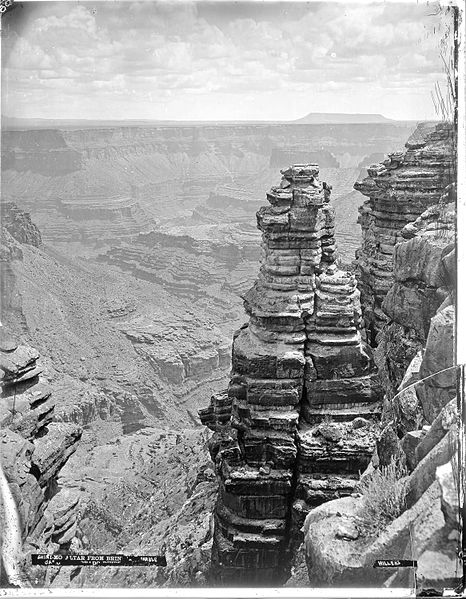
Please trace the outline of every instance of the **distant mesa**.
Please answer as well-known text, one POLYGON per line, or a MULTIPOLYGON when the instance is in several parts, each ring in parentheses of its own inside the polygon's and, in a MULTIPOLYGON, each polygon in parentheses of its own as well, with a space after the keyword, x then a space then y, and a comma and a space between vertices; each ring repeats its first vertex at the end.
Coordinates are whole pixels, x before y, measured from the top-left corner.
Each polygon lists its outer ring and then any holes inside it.
POLYGON ((310 113, 305 116, 292 122, 299 124, 356 124, 379 123, 393 123, 394 119, 389 119, 380 114, 363 114, 341 113, 310 113))

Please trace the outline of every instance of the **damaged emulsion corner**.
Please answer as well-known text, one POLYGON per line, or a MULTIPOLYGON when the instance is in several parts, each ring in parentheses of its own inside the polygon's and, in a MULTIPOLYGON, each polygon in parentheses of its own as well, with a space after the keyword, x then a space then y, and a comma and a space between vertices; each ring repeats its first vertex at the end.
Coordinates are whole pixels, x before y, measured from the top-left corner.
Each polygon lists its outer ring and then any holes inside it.
MULTIPOLYGON (((2 158, 0 395, 0 592, 118 587, 129 589, 201 589, 209 587, 267 587, 339 589, 358 597, 358 589, 400 590, 420 596, 461 596, 464 589, 464 370, 458 326, 462 293, 457 281, 457 222, 464 199, 464 114, 463 15, 458 8, 400 4, 366 6, 368 19, 379 25, 396 9, 399 31, 414 18, 434 28, 415 49, 428 63, 436 46, 447 84, 433 86, 434 118, 387 119, 380 114, 312 113, 296 121, 258 121, 248 112, 236 120, 212 117, 207 106, 196 122, 189 111, 175 119, 176 101, 164 95, 163 111, 143 120, 136 89, 124 104, 133 117, 123 120, 108 94, 106 112, 82 102, 78 118, 56 81, 72 80, 76 90, 122 74, 127 56, 137 57, 130 38, 115 42, 122 6, 118 3, 30 3, 2 5, 2 71, 8 92, 2 99, 2 158), (92 58, 111 41, 112 55, 122 58, 113 73, 111 61, 92 58), (68 54, 67 73, 53 66, 60 50, 68 54), (39 107, 44 89, 56 114, 39 107), (25 69, 37 85, 22 79, 25 69)), ((227 40, 231 28, 252 26, 261 45, 286 43, 286 35, 267 37, 267 27, 303 27, 290 53, 308 36, 338 50, 337 26, 326 42, 311 28, 323 18, 361 28, 355 4, 347 2, 340 16, 337 3, 273 4, 196 3, 188 6, 154 2, 144 6, 144 27, 137 3, 125 5, 125 23, 153 48, 151 70, 161 69, 158 57, 171 47, 163 62, 174 95, 183 80, 173 61, 172 34, 190 43, 191 77, 201 76, 199 40, 189 33, 211 27, 240 53, 247 42, 238 34, 227 40)), ((263 70, 272 68, 257 48, 254 55, 263 70)), ((318 90, 309 87, 309 98, 318 98, 318 90)), ((329 50, 322 62, 339 57, 329 50)), ((397 77, 386 67, 384 77, 397 77)))

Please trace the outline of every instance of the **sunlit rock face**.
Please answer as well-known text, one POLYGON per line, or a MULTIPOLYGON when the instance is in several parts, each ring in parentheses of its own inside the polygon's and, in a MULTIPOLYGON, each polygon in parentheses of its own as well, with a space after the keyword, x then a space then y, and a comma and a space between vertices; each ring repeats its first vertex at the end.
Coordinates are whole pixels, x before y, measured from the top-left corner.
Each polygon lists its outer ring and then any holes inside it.
POLYGON ((362 246, 357 252, 356 264, 365 324, 371 344, 376 343, 376 336, 387 319, 382 308, 383 301, 394 281, 393 272, 393 256, 395 244, 403 240, 401 232, 404 226, 417 218, 429 207, 438 203, 447 185, 453 181, 454 140, 451 128, 444 124, 439 124, 434 128, 421 123, 405 145, 406 151, 390 153, 385 161, 368 167, 368 175, 364 180, 356 182, 354 188, 370 198, 361 206, 359 222, 362 228, 362 246))
POLYGON ((209 446, 220 484, 215 517, 215 529, 212 556, 212 578, 217 583, 271 586, 282 583, 289 574, 290 560, 299 536, 299 529, 310 508, 330 499, 351 493, 359 472, 368 464, 374 445, 380 390, 370 350, 361 339, 361 310, 355 276, 336 267, 335 226, 334 210, 330 202, 331 187, 319 180, 319 169, 316 164, 294 165, 282 171, 282 182, 266 195, 270 205, 260 209, 257 214, 258 227, 262 232, 263 259, 256 282, 243 298, 249 322, 233 335, 232 370, 228 392, 213 397, 210 406, 200 412, 202 422, 215 431, 209 446))

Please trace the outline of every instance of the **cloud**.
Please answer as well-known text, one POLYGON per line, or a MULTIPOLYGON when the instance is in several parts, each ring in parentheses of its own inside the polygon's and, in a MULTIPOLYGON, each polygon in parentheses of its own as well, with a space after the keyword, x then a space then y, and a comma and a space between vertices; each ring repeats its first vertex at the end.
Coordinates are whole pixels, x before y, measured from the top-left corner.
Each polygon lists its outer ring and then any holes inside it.
POLYGON ((421 3, 356 4, 352 2, 271 4, 228 3, 223 13, 215 3, 168 2, 54 3, 39 7, 24 6, 27 15, 22 28, 7 28, 4 40, 4 77, 8 91, 4 111, 11 110, 7 98, 14 98, 17 111, 27 100, 29 112, 34 97, 41 98, 47 92, 51 105, 66 112, 70 96, 87 96, 98 107, 100 98, 106 97, 108 117, 112 109, 112 92, 127 101, 136 118, 142 105, 149 99, 170 98, 189 108, 188 95, 205 96, 212 105, 216 104, 215 95, 230 96, 231 111, 238 95, 259 98, 266 93, 276 92, 275 104, 281 101, 284 114, 289 106, 288 95, 294 92, 319 98, 328 93, 328 106, 341 101, 342 89, 352 97, 361 94, 371 95, 373 89, 409 88, 410 82, 425 89, 441 76, 442 69, 437 47, 438 39, 432 29, 440 19, 430 15, 431 9, 421 3))

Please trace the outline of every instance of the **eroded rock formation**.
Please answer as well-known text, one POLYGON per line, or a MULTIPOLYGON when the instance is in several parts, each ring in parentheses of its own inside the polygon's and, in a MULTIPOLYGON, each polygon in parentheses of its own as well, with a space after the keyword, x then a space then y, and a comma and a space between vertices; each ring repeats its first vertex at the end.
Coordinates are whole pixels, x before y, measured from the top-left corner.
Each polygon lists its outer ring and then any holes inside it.
MULTIPOLYGON (((455 207, 452 201, 455 188, 449 187, 439 203, 431 207, 413 222, 405 226, 401 232, 403 240, 395 246, 393 258, 394 264, 393 276, 394 281, 386 296, 382 305, 386 318, 386 322, 379 337, 379 345, 375 354, 388 397, 393 397, 399 389, 407 386, 415 380, 415 376, 422 378, 453 365, 454 304, 455 298, 456 272, 455 222, 456 218, 455 207), (428 358, 434 347, 438 356, 437 360, 428 358), (440 330, 449 329, 446 339, 440 330)), ((397 418, 402 428, 413 427, 415 415, 398 406, 397 418)), ((438 400, 433 397, 424 402, 426 414, 430 412, 429 404, 440 402, 441 389, 437 388, 438 400)), ((431 386, 438 387, 440 379, 426 382, 418 392, 422 393, 431 386)), ((453 396, 447 396, 442 405, 453 396)), ((454 388, 455 384, 450 381, 449 386, 454 388)))
MULTIPOLYGON (((2 138, 2 198, 14 201, 22 208, 30 212, 46 243, 55 244, 72 240, 92 247, 99 241, 116 240, 134 235, 134 231, 139 225, 139 232, 150 230, 151 218, 157 222, 170 221, 177 226, 185 220, 195 226, 207 219, 224 228, 227 223, 224 212, 211 211, 205 200, 218 184, 238 183, 250 190, 257 178, 265 175, 267 179, 265 186, 260 182, 257 189, 261 192, 270 186, 274 172, 269 166, 272 153, 277 150, 283 168, 289 163, 279 151, 292 145, 307 149, 307 159, 342 165, 355 167, 364 155, 386 151, 406 138, 412 130, 412 125, 403 123, 346 124, 326 125, 310 124, 182 124, 158 125, 147 122, 135 127, 116 122, 103 128, 97 123, 78 124, 49 122, 54 129, 4 130, 2 138), (99 216, 103 212, 111 222, 106 231, 99 216)), ((257 208, 241 204, 230 211, 233 218, 241 217, 249 208, 248 219, 257 208)), ((331 177, 335 185, 337 177, 331 177)))
MULTIPOLYGON (((79 512, 79 495, 69 489, 61 489, 57 483, 58 474, 76 448, 81 436, 81 428, 74 424, 54 422, 55 403, 41 365, 38 352, 29 346, 20 344, 1 327, 0 332, 0 360, 1 382, 0 411, 0 455, 1 465, 14 501, 19 519, 21 540, 23 544, 23 554, 17 557, 24 562, 16 565, 23 573, 19 576, 23 578, 27 570, 31 576, 30 565, 24 566, 29 552, 43 552, 52 553, 69 549, 76 532, 79 512)), ((4 541, 11 538, 14 524, 3 509, 0 518, 4 541)), ((3 561, 8 562, 9 556, 3 554, 3 561)), ((4 551, 12 550, 5 543, 4 551)), ((44 575, 37 572, 39 579, 44 575)))
MULTIPOLYGON (((373 462, 385 467, 394 459, 406 465, 406 476, 401 481, 407 495, 401 514, 377 536, 361 534, 359 524, 364 513, 366 497, 353 497, 331 502, 312 511, 306 520, 305 533, 309 577, 323 586, 415 586, 413 574, 403 568, 393 572, 372 569, 373 562, 381 556, 397 559, 417 559, 416 583, 418 591, 442 592, 444 588, 456 588, 460 581, 461 565, 457 552, 460 546, 460 503, 459 499, 460 469, 457 440, 461 430, 456 395, 456 375, 454 352, 455 323, 454 294, 454 247, 450 248, 449 240, 454 239, 454 205, 449 204, 430 208, 408 229, 409 235, 416 231, 417 235, 395 247, 394 278, 401 283, 406 272, 405 252, 410 251, 410 269, 419 272, 421 265, 423 278, 442 273, 438 280, 449 293, 430 320, 428 333, 418 352, 406 366, 406 349, 400 341, 406 338, 392 333, 397 321, 391 321, 382 328, 378 350, 382 376, 387 390, 382 417, 382 428, 373 462), (395 395, 393 390, 399 378, 399 370, 390 365, 394 362, 405 367, 405 374, 395 395), (339 536, 342 527, 355 531, 353 538, 339 536)), ((431 310, 430 298, 425 295, 418 310, 421 315, 431 310)), ((383 305, 390 307, 389 319, 397 317, 388 295, 383 305)), ((403 302, 404 295, 399 291, 396 298, 403 302)), ((420 280, 413 277, 422 291, 420 280)))
MULTIPOLYGON (((395 462, 406 469, 397 485, 404 490, 404 498, 398 516, 375 534, 361 529, 361 520, 372 497, 366 493, 328 503, 312 511, 305 522, 305 541, 309 578, 323 586, 410 586, 426 593, 440 593, 446 588, 459 588, 462 567, 458 552, 461 547, 459 484, 461 465, 457 440, 461 432, 458 401, 456 397, 458 369, 455 365, 455 294, 456 280, 455 187, 448 184, 449 168, 454 161, 448 126, 441 124, 424 140, 418 130, 402 157, 405 165, 371 179, 376 195, 372 190, 367 222, 363 222, 363 246, 359 256, 360 273, 366 300, 366 322, 378 330, 378 345, 375 356, 385 392, 380 431, 373 460, 364 477, 372 477, 371 468, 383 468, 395 462), (405 185, 408 178, 411 182, 400 202, 391 204, 393 211, 400 207, 390 226, 394 231, 375 246, 375 234, 382 234, 379 228, 381 216, 372 214, 379 201, 400 198, 400 185, 405 185), (383 558, 417 560, 416 580, 408 569, 392 571, 372 568, 373 560, 383 558), (380 258, 383 243, 391 239, 390 258, 385 258, 383 278, 373 267, 380 258), (433 204, 418 216, 414 213, 412 222, 405 224, 407 205, 420 205, 425 201, 433 204), (353 533, 345 537, 340 534, 343 529, 353 533), (409 167, 416 155, 417 167, 409 167), (394 230, 395 221, 400 223, 399 231, 394 230)), ((388 486, 385 490, 394 498, 395 486, 388 486)), ((385 479, 385 485, 394 485, 385 479)))
POLYGON ((36 226, 31 220, 30 215, 22 210, 15 204, 12 202, 2 202, 1 209, 2 227, 15 239, 20 243, 24 243, 38 247, 41 243, 41 236, 40 232, 36 226))
POLYGON ((215 527, 212 557, 212 577, 216 583, 272 585, 282 583, 289 574, 290 556, 304 517, 311 507, 333 498, 350 494, 362 469, 368 464, 375 442, 376 419, 380 410, 380 390, 370 350, 360 337, 361 313, 355 276, 337 268, 334 235, 334 210, 330 203, 330 187, 319 180, 319 167, 314 164, 293 166, 283 171, 283 180, 266 195, 270 204, 257 212, 258 227, 262 232, 263 259, 257 281, 243 299, 249 322, 234 334, 230 383, 227 392, 213 396, 210 407, 200 411, 201 421, 215 431, 209 446, 220 484, 215 516, 215 527))
POLYGON ((393 254, 396 243, 402 240, 402 228, 419 216, 430 206, 438 203, 447 185, 453 181, 453 134, 449 125, 441 124, 434 127, 421 124, 406 144, 406 151, 390 153, 384 162, 369 167, 368 176, 362 181, 355 183, 354 187, 369 198, 360 209, 360 222, 363 233, 363 242, 356 259, 358 282, 361 293, 364 320, 370 343, 375 343, 377 334, 387 319, 381 304, 393 283, 393 254))

